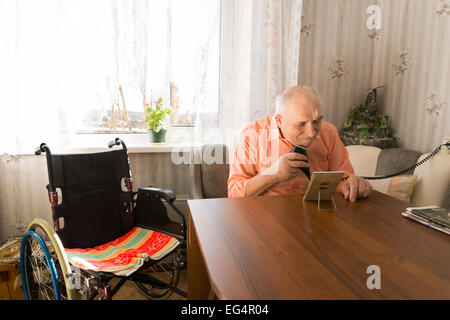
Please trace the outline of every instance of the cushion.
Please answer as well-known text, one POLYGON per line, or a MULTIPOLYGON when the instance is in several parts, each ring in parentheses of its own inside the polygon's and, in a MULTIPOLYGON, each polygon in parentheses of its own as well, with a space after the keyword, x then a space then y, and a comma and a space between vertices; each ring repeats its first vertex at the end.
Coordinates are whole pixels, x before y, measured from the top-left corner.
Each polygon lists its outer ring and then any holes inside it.
MULTIPOLYGON (((376 169, 376 176, 392 174, 412 166, 417 163, 418 159, 422 153, 417 151, 399 148, 391 148, 387 149, 384 149, 380 152, 376 169)), ((404 174, 414 174, 414 169, 412 169, 404 174)))
POLYGON ((354 170, 354 174, 361 176, 374 176, 376 171, 377 165, 378 160, 381 149, 376 147, 359 145, 352 145, 346 147, 349 154, 349 158, 354 170))
POLYGON ((176 238, 154 231, 138 227, 134 227, 125 235, 111 242, 93 248, 83 249, 65 249, 69 262, 73 265, 82 269, 96 271, 109 272, 119 276, 128 276, 140 268, 146 262, 150 260, 157 260, 161 259, 175 249, 180 243, 176 238))
POLYGON ((447 187, 447 191, 445 197, 444 195, 444 200, 442 206, 444 208, 446 208, 450 210, 450 183, 447 187))
POLYGON ((392 178, 390 192, 389 190, 389 194, 393 197, 404 201, 409 202, 416 183, 417 175, 403 175, 397 176, 392 178))
MULTIPOLYGON (((439 153, 434 157, 416 168, 414 173, 417 177, 417 183, 411 198, 411 202, 416 206, 420 206, 435 205, 444 207, 447 206, 446 201, 448 187, 450 184, 450 154, 439 153)), ((419 158, 419 162, 425 158, 430 154, 424 154, 419 158)))
POLYGON ((417 177, 414 175, 402 175, 400 176, 396 176, 388 179, 376 180, 369 180, 374 190, 387 194, 393 197, 404 201, 409 202, 416 183, 417 177))

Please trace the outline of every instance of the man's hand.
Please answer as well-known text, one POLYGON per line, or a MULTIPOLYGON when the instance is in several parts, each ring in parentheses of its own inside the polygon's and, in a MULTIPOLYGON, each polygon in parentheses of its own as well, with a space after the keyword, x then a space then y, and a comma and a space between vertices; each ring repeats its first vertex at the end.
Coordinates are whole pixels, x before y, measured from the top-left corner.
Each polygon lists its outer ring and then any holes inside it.
POLYGON ((259 174, 253 177, 248 180, 245 192, 245 196, 254 196, 262 193, 269 188, 278 183, 289 180, 296 177, 300 171, 300 167, 309 167, 309 164, 303 161, 297 161, 300 160, 306 160, 306 157, 297 153, 287 153, 279 158, 277 161, 268 168, 264 170, 259 174))
POLYGON ((359 176, 352 175, 346 180, 345 180, 341 186, 341 191, 345 199, 350 199, 351 202, 354 202, 357 198, 361 198, 368 197, 371 192, 372 188, 371 184, 359 176))
POLYGON ((284 155, 279 158, 272 166, 265 170, 260 174, 265 175, 271 175, 275 178, 275 182, 277 183, 285 181, 292 179, 296 177, 300 171, 300 168, 303 167, 309 168, 309 164, 304 160, 308 159, 305 156, 298 153, 291 152, 284 155))

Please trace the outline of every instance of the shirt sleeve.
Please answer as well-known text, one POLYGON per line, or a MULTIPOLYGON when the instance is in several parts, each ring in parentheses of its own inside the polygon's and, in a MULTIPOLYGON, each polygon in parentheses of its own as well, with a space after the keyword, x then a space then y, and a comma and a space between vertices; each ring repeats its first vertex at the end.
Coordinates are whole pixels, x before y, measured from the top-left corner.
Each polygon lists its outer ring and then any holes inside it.
POLYGON ((250 134, 250 130, 244 130, 239 139, 238 140, 233 157, 232 163, 230 165, 230 172, 227 185, 228 187, 228 197, 244 197, 248 180, 257 175, 258 174, 257 163, 257 144, 256 135, 250 134))

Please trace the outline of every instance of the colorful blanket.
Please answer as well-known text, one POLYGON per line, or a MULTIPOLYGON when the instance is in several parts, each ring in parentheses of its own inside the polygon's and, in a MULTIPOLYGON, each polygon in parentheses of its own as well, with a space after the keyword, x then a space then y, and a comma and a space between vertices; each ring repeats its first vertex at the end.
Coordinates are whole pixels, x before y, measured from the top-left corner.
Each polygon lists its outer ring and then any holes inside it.
POLYGON ((116 275, 127 276, 131 274, 141 267, 146 261, 153 260, 159 260, 168 254, 180 244, 178 240, 170 236, 154 231, 137 227, 135 227, 123 236, 111 242, 93 248, 83 249, 65 249, 69 262, 73 265, 82 269, 87 270, 110 272, 116 275))

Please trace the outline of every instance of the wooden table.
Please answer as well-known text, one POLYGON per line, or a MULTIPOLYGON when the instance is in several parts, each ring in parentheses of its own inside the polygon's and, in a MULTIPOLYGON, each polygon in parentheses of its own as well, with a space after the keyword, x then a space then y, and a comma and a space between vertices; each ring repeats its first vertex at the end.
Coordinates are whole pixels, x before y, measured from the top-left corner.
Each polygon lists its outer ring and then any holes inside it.
POLYGON ((318 211, 317 203, 305 201, 298 195, 253 197, 245 198, 188 200, 188 287, 190 299, 205 299, 214 297, 221 299, 450 299, 450 236, 404 217, 400 215, 409 204, 374 191, 369 198, 352 203, 345 199, 339 194, 335 195, 337 211, 318 211), (380 268, 381 289, 369 289, 367 283, 373 272, 368 273, 367 267, 375 265, 380 268))

